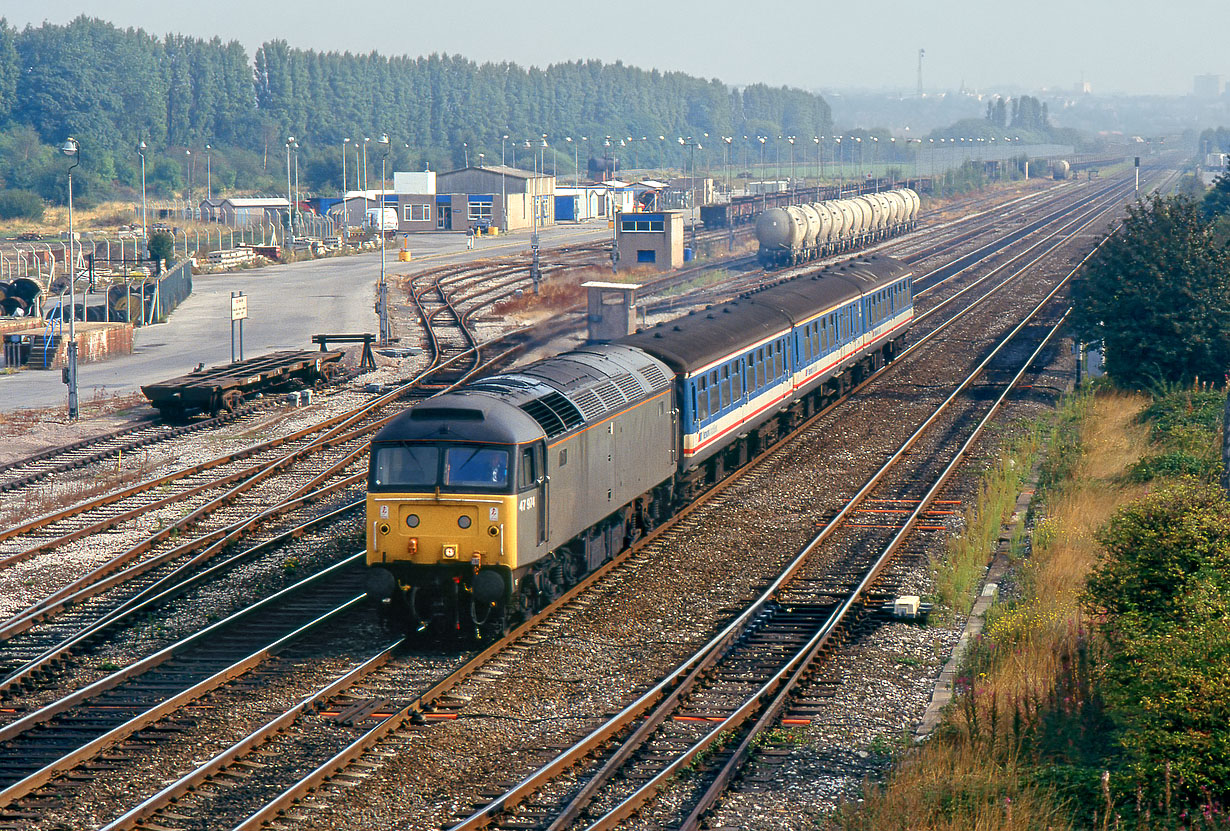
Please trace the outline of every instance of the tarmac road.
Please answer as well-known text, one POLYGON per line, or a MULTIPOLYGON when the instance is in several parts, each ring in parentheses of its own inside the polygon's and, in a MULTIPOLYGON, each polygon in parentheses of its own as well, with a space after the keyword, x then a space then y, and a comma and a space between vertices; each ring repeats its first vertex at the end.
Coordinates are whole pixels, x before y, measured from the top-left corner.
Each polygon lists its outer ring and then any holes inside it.
MULTIPOLYGON (((185 374, 202 362, 209 366, 230 362, 229 312, 231 291, 243 291, 248 297, 248 316, 243 329, 244 357, 249 358, 276 350, 317 348, 309 341, 312 334, 378 332, 375 302, 380 269, 380 253, 364 254, 218 274, 193 276, 193 293, 173 312, 166 323, 135 329, 133 354, 78 366, 79 399, 84 403, 101 394, 118 395, 138 392, 141 385, 185 374)), ((464 234, 450 233, 411 236, 413 262, 398 263, 396 245, 386 252, 386 274, 405 274, 450 262, 524 252, 530 247, 528 232, 493 238, 480 237, 474 251, 466 251, 464 234)), ((0 411, 67 405, 67 392, 59 371, 24 370, 0 377, 0 411)), ((543 248, 607 238, 611 233, 604 223, 557 226, 540 232, 543 248)))

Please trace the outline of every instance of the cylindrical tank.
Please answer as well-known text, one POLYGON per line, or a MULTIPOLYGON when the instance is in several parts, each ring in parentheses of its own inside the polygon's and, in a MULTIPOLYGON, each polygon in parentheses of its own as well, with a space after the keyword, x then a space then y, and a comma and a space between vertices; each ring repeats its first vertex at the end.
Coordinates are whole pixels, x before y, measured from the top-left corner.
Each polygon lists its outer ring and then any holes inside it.
POLYGON ((882 234, 888 229, 891 218, 891 206, 885 193, 877 192, 869 195, 875 208, 875 219, 874 228, 877 234, 882 234))
POLYGON ((890 229, 894 230, 905 221, 904 217, 908 214, 906 199, 900 190, 893 190, 885 193, 884 195, 889 204, 889 213, 888 222, 890 229))
POLYGON ((848 201, 859 215, 855 231, 855 235, 863 235, 871 233, 874 229, 875 211, 873 202, 866 197, 861 195, 852 197, 848 201))
POLYGON ((816 210, 813 205, 805 203, 798 206, 804 218, 805 223, 804 236, 802 243, 803 249, 811 249, 816 244, 817 238, 821 228, 821 219, 819 214, 816 210))
POLYGON ((7 296, 20 298, 29 304, 33 304, 36 299, 42 294, 42 286, 36 281, 26 277, 20 277, 12 281, 6 294, 7 296))
POLYGON ((1058 160, 1053 163, 1053 175, 1056 180, 1067 179, 1070 172, 1070 165, 1068 161, 1064 160, 1058 160))
POLYGON ((829 203, 823 202, 812 203, 812 208, 816 211, 821 223, 820 230, 817 235, 817 245, 824 246, 833 241, 835 230, 839 229, 841 223, 840 214, 832 210, 829 203))
POLYGON ((840 227, 834 235, 834 240, 843 243, 850 241, 856 232, 857 217, 854 208, 847 199, 839 199, 828 202, 829 206, 841 219, 840 227))
POLYGON ((761 250, 779 253, 796 250, 801 245, 805 226, 801 213, 791 208, 772 208, 761 213, 756 222, 756 236, 761 250))
POLYGON ((911 188, 904 188, 899 191, 906 201, 907 212, 904 219, 905 222, 913 222, 917 217, 920 207, 920 199, 917 193, 911 188))

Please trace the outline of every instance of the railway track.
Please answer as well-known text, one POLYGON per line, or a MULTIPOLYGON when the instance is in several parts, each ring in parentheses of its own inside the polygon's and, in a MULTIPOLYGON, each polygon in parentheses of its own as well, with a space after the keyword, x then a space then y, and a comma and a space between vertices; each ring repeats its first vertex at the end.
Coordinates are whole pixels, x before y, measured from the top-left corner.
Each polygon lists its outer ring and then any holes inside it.
MULTIPOLYGON (((317 706, 326 707, 325 712, 342 712, 341 707, 350 713, 351 723, 342 725, 342 733, 353 738, 358 731, 357 725, 376 721, 373 736, 360 741, 349 742, 339 757, 323 761, 305 781, 320 783, 349 759, 358 759, 361 763, 357 766, 360 771, 365 765, 378 764, 381 751, 374 743, 383 735, 390 734, 419 717, 441 716, 445 717, 463 707, 465 703, 449 706, 447 694, 462 679, 470 677, 482 667, 489 667, 491 673, 499 673, 490 662, 500 654, 511 660, 515 656, 506 654, 509 647, 516 644, 511 641, 476 657, 450 684, 446 678, 396 712, 386 713, 392 699, 367 696, 362 690, 352 693, 340 703, 336 697, 342 691, 332 686, 313 699, 317 706), (431 713, 433 701, 440 704, 437 713, 431 713)), ((242 827, 254 827, 285 809, 294 796, 284 796, 254 814, 242 827)), ((544 632, 560 627, 558 621, 552 622, 550 615, 536 620, 515 635, 533 640, 533 630, 544 632)), ((148 815, 158 809, 151 804, 137 809, 124 820, 112 827, 126 827, 125 823, 135 822, 138 815, 148 815)), ((176 783, 160 797, 168 801, 178 794, 187 793, 188 784, 176 783)), ((580 592, 575 591, 562 600, 561 604, 576 602, 578 607, 585 603, 580 592)), ((372 680, 373 686, 387 689, 397 686, 391 678, 372 680)), ((228 762, 215 760, 204 766, 219 771, 227 769, 228 762)), ((328 719, 312 719, 311 733, 325 729, 321 722, 328 719)), ((249 747, 266 740, 255 735, 245 740, 249 747)), ((601 575, 596 575, 587 585, 592 585, 612 572, 606 571, 601 575)), ((236 751, 239 755, 223 755, 232 761, 242 758, 242 752, 236 751)), ((380 661, 378 667, 385 667, 390 660, 386 657, 380 661)), ((302 793, 302 787, 310 787, 310 783, 297 786, 296 793, 302 793)), ((373 665, 371 672, 377 672, 377 665, 373 665)), ((523 642, 520 648, 529 648, 523 642)), ((579 613, 574 607, 572 614, 579 613)))
MULTIPOLYGON (((374 715, 382 712, 380 706, 367 706, 374 700, 369 696, 360 695, 358 700, 364 704, 355 711, 355 713, 364 712, 367 714, 363 718, 352 719, 352 723, 343 725, 343 733, 352 736, 355 734, 356 730, 355 722, 361 724, 366 721, 370 721, 374 715), (364 711, 363 707, 367 707, 368 708, 364 711)), ((417 716, 416 715, 425 717, 432 715, 428 713, 424 715, 423 711, 429 708, 430 702, 441 702, 447 700, 442 698, 442 694, 438 695, 430 696, 423 696, 419 698, 420 709, 411 708, 406 715, 404 720, 414 721, 417 716)), ((341 688, 339 688, 333 692, 326 695, 322 693, 325 697, 322 698, 318 697, 314 700, 318 703, 335 701, 333 696, 338 692, 340 692, 341 688)), ((351 751, 357 754, 354 758, 360 758, 364 753, 375 752, 377 751, 367 751, 361 747, 351 751)), ((410 687, 412 689, 426 689, 427 684, 423 683, 419 683, 418 685, 410 687)), ((447 715, 449 709, 442 707, 443 714, 447 715)), ((440 688, 444 681, 440 684, 436 684, 433 688, 440 688)), ((389 684, 390 689, 395 688, 395 685, 389 684)), ((485 664, 481 663, 474 665, 477 666, 484 666, 485 664)), ((385 697, 389 700, 394 700, 393 698, 385 697)), ((241 755, 234 758, 242 758, 242 753, 241 755)), ((432 692, 432 690, 428 688, 427 692, 432 692)), ((404 699, 404 694, 399 698, 404 699)), ((225 764, 224 766, 219 769, 225 769, 225 764)), ((375 754, 379 757, 379 752, 375 754)), ((383 660, 388 661, 387 657, 383 660)), ((405 688, 403 686, 403 694, 405 688)), ((331 684, 330 687, 335 686, 331 684)), ((488 656, 489 659, 492 656, 488 656)), ((394 728, 390 728, 391 731, 394 728)))

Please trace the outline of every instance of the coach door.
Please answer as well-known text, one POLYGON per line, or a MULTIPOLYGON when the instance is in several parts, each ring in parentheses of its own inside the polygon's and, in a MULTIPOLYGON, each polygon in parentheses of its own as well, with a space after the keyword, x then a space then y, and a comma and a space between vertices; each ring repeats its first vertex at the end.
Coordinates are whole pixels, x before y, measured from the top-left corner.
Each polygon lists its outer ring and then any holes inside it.
MULTIPOLYGON (((546 542, 549 534, 548 519, 548 478, 545 472, 543 443, 522 447, 519 468, 518 490, 519 512, 519 523, 533 523, 533 538, 535 547, 546 542)), ((525 536, 518 535, 523 541, 525 536)))

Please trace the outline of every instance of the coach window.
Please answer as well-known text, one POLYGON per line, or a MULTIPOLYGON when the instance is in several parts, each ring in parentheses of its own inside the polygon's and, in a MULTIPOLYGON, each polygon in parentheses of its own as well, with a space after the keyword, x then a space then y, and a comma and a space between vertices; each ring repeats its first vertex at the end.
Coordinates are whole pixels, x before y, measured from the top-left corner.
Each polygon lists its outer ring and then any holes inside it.
POLYGON ((707 383, 705 377, 696 378, 696 386, 693 391, 698 397, 697 421, 702 422, 708 418, 709 414, 709 403, 708 398, 707 383))
POLYGON ((774 379, 780 379, 783 374, 783 345, 781 341, 778 341, 773 344, 773 371, 774 379))
POLYGON ((730 375, 730 367, 728 365, 721 368, 721 379, 720 392, 721 408, 724 409, 730 405, 731 398, 730 375))
POLYGON ((732 397, 735 402, 741 400, 743 393, 742 386, 743 388, 743 360, 741 358, 735 360, 734 371, 731 382, 732 384, 732 397))
POLYGON ((816 321, 811 324, 811 335, 813 356, 814 355, 818 357, 820 353, 819 330, 819 321, 816 321))
POLYGON ((719 392, 718 370, 714 369, 709 374, 709 409, 711 414, 717 414, 720 410, 721 406, 719 392))
POLYGON ((803 342, 803 360, 810 363, 812 355, 810 340, 807 336, 805 332, 800 332, 799 335, 803 342))
POLYGON ((765 384, 764 361, 764 350, 763 347, 756 351, 754 361, 755 383, 757 389, 763 388, 765 384))

